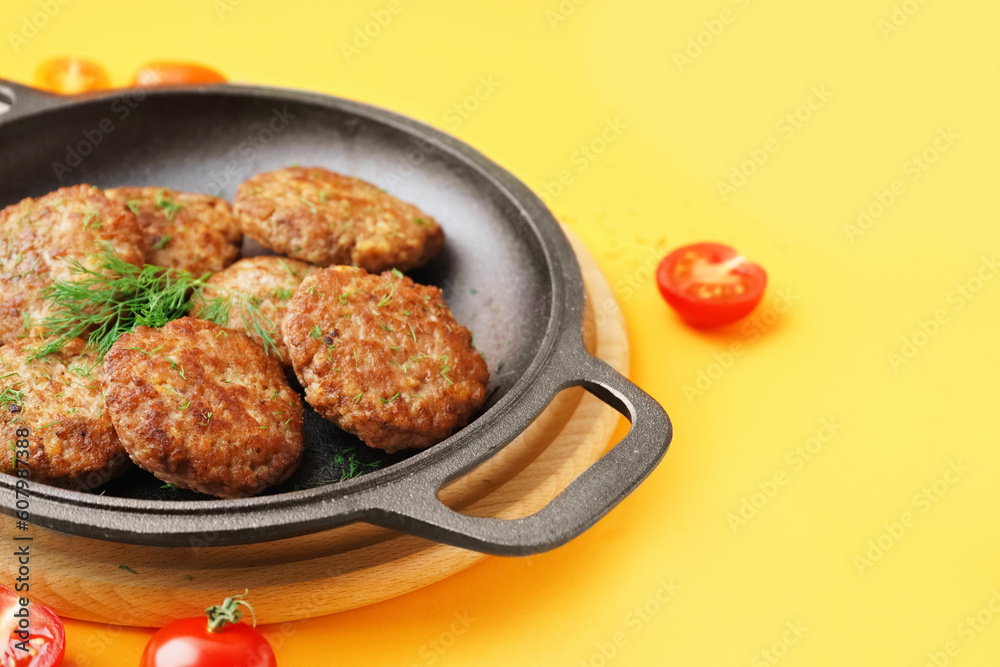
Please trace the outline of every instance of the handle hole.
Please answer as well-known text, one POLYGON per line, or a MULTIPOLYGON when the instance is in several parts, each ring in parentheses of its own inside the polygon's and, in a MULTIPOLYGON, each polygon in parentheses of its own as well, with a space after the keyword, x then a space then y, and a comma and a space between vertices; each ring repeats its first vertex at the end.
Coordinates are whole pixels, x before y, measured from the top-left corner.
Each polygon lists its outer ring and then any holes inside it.
POLYGON ((0 116, 1 116, 9 112, 12 108, 16 97, 13 91, 6 87, 0 86, 0 116))
POLYGON ((630 424, 619 412, 582 387, 571 387, 558 393, 545 411, 519 436, 498 454, 467 473, 443 486, 438 493, 439 500, 452 510, 467 516, 515 519, 529 516, 542 508, 627 434, 630 424))

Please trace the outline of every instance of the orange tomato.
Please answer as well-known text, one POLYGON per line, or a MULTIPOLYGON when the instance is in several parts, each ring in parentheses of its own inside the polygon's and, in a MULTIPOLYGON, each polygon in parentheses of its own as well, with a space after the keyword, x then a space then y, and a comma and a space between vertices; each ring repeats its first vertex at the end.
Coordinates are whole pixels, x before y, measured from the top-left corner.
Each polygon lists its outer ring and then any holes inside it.
POLYGON ((70 95, 105 89, 109 87, 108 75, 100 65, 87 60, 71 57, 59 57, 46 60, 39 66, 35 73, 35 84, 42 89, 61 94, 70 95))
POLYGON ((166 86, 192 84, 221 83, 226 82, 226 78, 215 70, 195 64, 171 62, 155 62, 147 64, 138 70, 134 79, 134 85, 146 87, 157 86, 166 86))

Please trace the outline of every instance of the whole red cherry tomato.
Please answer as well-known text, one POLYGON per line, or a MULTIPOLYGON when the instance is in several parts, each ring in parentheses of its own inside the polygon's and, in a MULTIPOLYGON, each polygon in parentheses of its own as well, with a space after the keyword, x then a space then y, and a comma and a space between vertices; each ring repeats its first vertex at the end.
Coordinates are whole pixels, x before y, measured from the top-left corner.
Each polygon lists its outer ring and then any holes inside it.
POLYGON ((232 667, 237 666, 276 667, 276 658, 267 640, 255 629, 241 622, 242 614, 241 606, 253 611, 242 594, 225 599, 222 605, 209 607, 205 616, 186 618, 175 621, 158 630, 149 641, 142 656, 140 667, 232 667))
POLYGON ((657 271, 657 282, 661 293, 669 305, 690 325, 704 328, 725 325, 736 321, 750 313, 758 304, 763 296, 767 280, 766 272, 758 265, 749 261, 730 247, 722 244, 705 242, 681 247, 668 254, 661 262, 657 271))
POLYGON ((63 624, 56 614, 46 606, 32 602, 26 606, 21 602, 29 602, 24 592, 17 592, 0 585, 0 637, 6 638, 0 662, 3 667, 57 667, 63 663, 65 648, 65 634, 63 624))

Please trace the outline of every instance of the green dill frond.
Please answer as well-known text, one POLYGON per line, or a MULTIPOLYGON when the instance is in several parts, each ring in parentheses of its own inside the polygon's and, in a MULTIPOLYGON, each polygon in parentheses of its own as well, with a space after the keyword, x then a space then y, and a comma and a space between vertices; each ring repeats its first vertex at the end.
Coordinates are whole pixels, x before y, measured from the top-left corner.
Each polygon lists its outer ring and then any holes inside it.
POLYGON ((195 278, 187 271, 146 265, 140 268, 125 261, 108 243, 98 255, 98 269, 92 269, 73 259, 66 259, 74 276, 73 280, 56 282, 41 293, 52 307, 52 313, 41 322, 47 334, 56 336, 45 345, 35 350, 28 361, 40 358, 58 351, 71 340, 88 333, 88 342, 98 351, 98 360, 102 359, 122 334, 134 331, 137 326, 161 327, 169 321, 185 316, 190 308, 189 292, 203 284, 203 279, 195 278))
POLYGON ((395 292, 396 286, 397 285, 393 284, 389 292, 381 298, 376 307, 381 307, 389 303, 393 297, 395 292))
POLYGON ((97 211, 88 214, 82 223, 82 227, 85 229, 88 227, 92 227, 98 229, 102 229, 103 223, 97 211))
POLYGON ((17 405, 19 409, 23 407, 24 397, 24 393, 14 388, 23 383, 17 382, 11 387, 4 388, 4 389, 0 394, 0 405, 4 410, 8 410, 8 406, 12 404, 17 405))
POLYGON ((275 339, 277 328, 274 322, 260 311, 259 306, 251 302, 247 294, 242 295, 242 305, 245 311, 241 316, 241 321, 246 331, 252 336, 259 338, 267 354, 271 354, 273 350, 277 355, 277 345, 275 339))
POLYGON ((173 221, 177 212, 184 206, 166 197, 166 191, 161 190, 157 195, 155 202, 156 205, 163 209, 168 220, 173 221))
POLYGON ((448 377, 448 373, 453 369, 449 362, 449 355, 445 355, 441 357, 441 363, 439 369, 439 375, 446 380, 449 387, 455 383, 448 377))
POLYGON ((317 209, 315 205, 303 196, 299 196, 300 200, 307 205, 309 209, 312 214, 317 214, 317 209))
POLYGON ((241 322, 248 335, 259 339, 268 354, 278 349, 275 340, 277 333, 277 325, 260 310, 260 299, 239 290, 223 288, 213 285, 211 289, 225 293, 206 300, 203 294, 205 286, 197 287, 201 297, 202 304, 198 314, 199 318, 211 321, 220 326, 227 326, 230 316, 230 311, 235 301, 243 310, 240 317, 241 322))
POLYGON ((209 274, 197 277, 184 270, 146 265, 140 268, 127 262, 107 243, 97 257, 97 269, 92 269, 73 259, 67 259, 74 280, 56 282, 41 293, 52 307, 51 314, 40 323, 48 336, 54 336, 49 342, 33 351, 29 361, 55 353, 71 340, 85 335, 98 354, 95 363, 99 362, 122 335, 142 326, 158 328, 189 313, 192 297, 196 296, 203 302, 198 316, 223 327, 227 325, 233 303, 238 303, 244 311, 241 318, 247 333, 258 338, 268 353, 277 349, 275 341, 277 326, 260 311, 259 300, 237 290, 226 290, 227 294, 209 298, 203 296, 209 274))
POLYGON ((220 326, 226 326, 229 320, 232 303, 232 298, 229 296, 220 296, 209 299, 202 298, 201 306, 198 313, 198 317, 205 320, 210 321, 220 326))

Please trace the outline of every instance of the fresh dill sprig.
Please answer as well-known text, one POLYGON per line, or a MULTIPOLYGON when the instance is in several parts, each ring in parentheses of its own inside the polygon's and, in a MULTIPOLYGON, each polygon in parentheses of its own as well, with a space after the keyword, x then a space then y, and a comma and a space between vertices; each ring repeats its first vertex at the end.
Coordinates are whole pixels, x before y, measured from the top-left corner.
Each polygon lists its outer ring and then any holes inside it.
MULTIPOLYGON (((378 460, 365 462, 359 459, 359 453, 354 446, 350 446, 334 453, 332 460, 334 470, 328 470, 334 475, 315 483, 312 487, 320 487, 345 481, 381 467, 382 462, 378 460)), ((327 472, 328 468, 323 467, 318 472, 327 472)))
POLYGON ((381 307, 385 305, 390 302, 393 297, 395 292, 396 286, 397 285, 393 284, 390 290, 387 294, 382 296, 376 307, 381 307))
POLYGON ((201 305, 197 314, 199 318, 211 321, 220 326, 227 326, 234 303, 241 309, 240 320, 247 333, 261 341, 266 353, 277 352, 277 345, 275 339, 277 332, 277 325, 260 310, 260 299, 240 290, 220 287, 215 285, 211 286, 219 295, 207 299, 204 294, 204 285, 197 287, 201 293, 201 305))
POLYGON ((17 382, 11 387, 4 388, 0 396, 0 407, 7 410, 9 405, 13 404, 17 406, 17 410, 9 410, 12 412, 17 412, 23 408, 24 394, 21 390, 14 389, 23 382, 17 382))
POLYGON ((88 227, 93 227, 97 229, 102 229, 103 223, 98 213, 96 211, 88 214, 84 220, 82 226, 85 230, 88 227))
POLYGON ((317 212, 317 207, 311 202, 303 196, 300 196, 300 200, 304 203, 309 207, 311 213, 316 214, 317 212))
POLYGON ((157 195, 155 202, 157 206, 164 210, 165 215, 169 221, 173 221, 177 213, 183 206, 183 205, 172 200, 167 196, 166 191, 161 190, 157 195))
POLYGON ((440 358, 443 363, 440 364, 439 371, 439 375, 447 381, 449 387, 455 383, 446 375, 453 369, 449 362, 449 358, 448 355, 445 355, 440 358))
POLYGON ((230 317, 230 312, 232 305, 232 298, 228 296, 217 296, 207 300, 203 299, 201 306, 198 313, 199 317, 206 320, 211 321, 221 326, 226 326, 230 317))
POLYGON ((267 355, 273 351, 280 356, 277 350, 277 345, 274 338, 277 332, 276 324, 262 313, 258 305, 252 302, 249 296, 243 292, 241 298, 243 307, 245 312, 241 314, 241 321, 246 331, 260 339, 267 355))
POLYGON ((108 243, 103 249, 97 256, 97 269, 91 269, 74 259, 66 259, 73 274, 73 280, 56 282, 41 293, 52 307, 51 314, 41 322, 47 334, 54 337, 45 345, 34 350, 29 360, 41 358, 58 351, 71 340, 85 334, 101 360, 122 334, 133 332, 137 326, 162 327, 168 322, 185 316, 191 308, 191 296, 198 296, 203 304, 198 317, 226 327, 233 302, 238 303, 244 310, 241 318, 248 333, 259 338, 267 352, 277 349, 274 338, 277 331, 275 324, 261 312, 259 307, 246 293, 227 289, 228 294, 207 298, 203 295, 209 273, 197 278, 185 270, 146 265, 140 268, 125 261, 108 243))
POLYGON ((106 243, 104 248, 98 255, 98 270, 91 269, 74 259, 66 259, 75 279, 57 282, 43 290, 42 295, 53 307, 52 313, 41 322, 48 334, 55 334, 55 338, 33 352, 30 361, 56 352, 71 340, 89 332, 88 341, 98 352, 101 360, 122 334, 133 331, 137 326, 161 327, 169 321, 185 316, 190 306, 188 295, 191 289, 203 285, 203 279, 192 277, 188 271, 146 265, 140 268, 127 262, 106 243))

